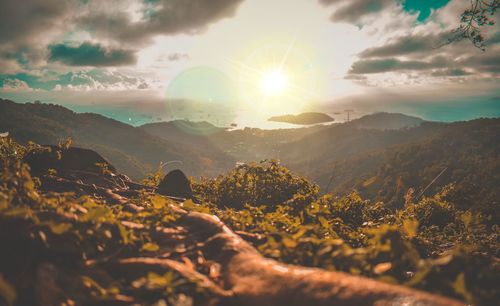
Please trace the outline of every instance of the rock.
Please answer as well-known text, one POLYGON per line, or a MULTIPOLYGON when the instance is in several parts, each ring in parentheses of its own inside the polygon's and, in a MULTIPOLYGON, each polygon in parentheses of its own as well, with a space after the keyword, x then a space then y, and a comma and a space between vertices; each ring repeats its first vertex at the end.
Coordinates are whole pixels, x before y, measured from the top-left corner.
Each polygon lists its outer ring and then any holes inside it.
POLYGON ((190 183, 188 179, 182 171, 177 169, 170 172, 162 179, 157 188, 157 193, 161 195, 176 197, 181 198, 192 199, 193 195, 190 183))
POLYGON ((72 147, 66 149, 55 146, 45 146, 41 149, 33 150, 27 153, 23 160, 26 163, 30 166, 32 175, 38 176, 45 174, 49 169, 53 169, 57 171, 81 171, 93 173, 102 173, 102 165, 114 174, 117 170, 105 159, 95 151, 87 149, 72 147))

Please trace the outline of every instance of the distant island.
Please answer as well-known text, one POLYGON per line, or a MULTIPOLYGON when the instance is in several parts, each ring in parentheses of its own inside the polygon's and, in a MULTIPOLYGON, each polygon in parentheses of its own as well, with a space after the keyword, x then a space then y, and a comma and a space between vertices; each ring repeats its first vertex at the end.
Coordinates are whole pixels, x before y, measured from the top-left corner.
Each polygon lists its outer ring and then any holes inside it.
POLYGON ((290 114, 278 116, 269 117, 268 121, 281 122, 294 124, 301 125, 306 125, 331 122, 335 119, 324 113, 314 112, 305 112, 307 113, 302 113, 298 115, 292 115, 290 114))

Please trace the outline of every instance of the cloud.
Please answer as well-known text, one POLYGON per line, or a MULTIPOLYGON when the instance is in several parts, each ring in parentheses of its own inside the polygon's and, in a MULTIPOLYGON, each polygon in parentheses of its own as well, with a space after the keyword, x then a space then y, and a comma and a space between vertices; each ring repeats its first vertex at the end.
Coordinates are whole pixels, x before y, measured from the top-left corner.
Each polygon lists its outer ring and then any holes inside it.
POLYGON ((399 10, 408 14, 415 15, 418 21, 423 22, 436 10, 448 4, 451 0, 435 0, 431 1, 413 0, 330 0, 319 0, 320 3, 326 6, 333 6, 335 10, 331 16, 331 20, 335 22, 346 22, 355 24, 359 24, 362 19, 365 19, 365 17, 377 15, 388 8, 399 8, 399 10))
POLYGON ((91 5, 89 13, 79 18, 79 23, 93 35, 100 38, 110 39, 122 43, 126 43, 143 44, 149 42, 153 36, 160 35, 172 35, 182 33, 192 34, 201 32, 205 30, 207 26, 224 18, 232 17, 243 0, 213 0, 209 1, 201 0, 158 0, 154 1, 145 1, 145 6, 142 10, 142 15, 137 21, 125 10, 117 10, 113 6, 103 11, 95 11, 91 5))
POLYGON ((14 69, 18 72, 44 68, 51 63, 57 63, 62 70, 64 66, 118 66, 135 63, 135 57, 131 50, 136 51, 146 45, 154 42, 154 37, 160 35, 190 34, 202 32, 210 25, 222 19, 233 16, 243 0, 109 0, 105 1, 95 0, 25 0, 21 1, 3 1, 0 8, 0 62, 8 65, 1 65, 0 73, 11 73, 14 69), (80 46, 77 47, 65 45, 61 42, 70 42, 80 46), (116 49, 110 49, 102 46, 112 46, 116 49), (78 54, 68 54, 74 51, 78 54), (92 41, 93 45, 85 42, 92 41))
POLYGON ((7 75, 0 75, 0 87, 12 91, 12 88, 21 88, 25 84, 27 88, 44 91, 50 91, 54 90, 58 91, 65 90, 81 91, 100 90, 141 90, 150 88, 148 81, 141 77, 133 77, 117 71, 105 69, 94 69, 90 70, 85 70, 60 74, 54 72, 50 72, 45 75, 38 75, 22 73, 7 75))
POLYGON ((500 30, 498 31, 497 31, 492 35, 488 38, 487 38, 485 42, 487 46, 498 44, 500 43, 500 30))
POLYGON ((0 89, 0 91, 5 92, 21 92, 32 91, 33 89, 29 87, 29 85, 24 81, 17 79, 13 78, 15 79, 7 79, 3 81, 3 85, 0 89))
POLYGON ((355 62, 352 66, 349 72, 351 74, 370 74, 405 70, 403 71, 416 70, 426 70, 434 68, 442 68, 446 67, 451 64, 448 60, 442 57, 436 57, 429 61, 420 61, 414 60, 404 61, 394 58, 383 59, 363 60, 355 62))
POLYGON ((360 19, 368 15, 372 15, 378 13, 387 7, 391 6, 395 4, 395 0, 320 0, 320 3, 327 5, 335 5, 335 10, 331 16, 331 20, 337 22, 343 22, 358 23, 360 19))
POLYGON ((55 28, 62 23, 67 15, 70 11, 72 1, 64 0, 24 0, 22 1, 3 1, 0 10, 0 44, 6 44, 23 43, 36 36, 40 37, 42 34, 55 28))
POLYGON ((432 76, 437 77, 458 77, 472 75, 472 73, 462 69, 453 69, 447 68, 449 69, 444 69, 436 70, 431 73, 432 76))
POLYGON ((358 55, 362 58, 381 57, 389 57, 407 55, 418 53, 427 52, 425 53, 431 52, 442 45, 451 34, 447 32, 440 32, 442 33, 406 35, 394 38, 381 46, 374 47, 366 49, 358 55))
POLYGON ((174 61, 185 60, 191 59, 190 58, 189 54, 185 53, 172 53, 174 54, 169 54, 167 58, 169 62, 170 61, 174 61))
POLYGON ((62 32, 71 30, 71 15, 77 10, 78 0, 24 0, 22 1, 2 1, 0 5, 0 73, 8 73, 26 71, 40 68, 46 64, 47 44, 62 32))
POLYGON ((473 68, 480 72, 484 72, 488 73, 499 74, 500 72, 500 48, 497 48, 495 53, 476 55, 469 56, 461 59, 460 63, 464 66, 473 68))
MULTIPOLYGON (((430 18, 425 22, 414 22, 410 24, 401 21, 398 30, 375 33, 380 34, 378 45, 369 46, 357 54, 357 60, 352 65, 347 74, 352 80, 356 76, 365 76, 364 84, 382 86, 387 84, 391 86, 409 83, 432 84, 437 82, 455 82, 466 79, 470 81, 474 79, 489 82, 494 79, 500 72, 500 47, 498 43, 498 30, 489 28, 484 29, 487 39, 487 51, 483 52, 475 47, 467 40, 446 44, 453 34, 453 30, 458 26, 460 15, 469 5, 458 0, 452 0, 447 3, 441 2, 446 5, 436 10, 431 10, 430 18)), ((381 20, 374 19, 374 23, 367 24, 366 28, 374 26, 385 26, 381 20)), ((416 2, 411 5, 421 6, 425 4, 416 2)), ((385 14, 392 9, 387 9, 379 14, 385 14)))
POLYGON ((49 61, 58 61, 70 66, 120 66, 133 64, 137 61, 134 52, 130 50, 116 49, 109 49, 104 47, 99 44, 93 44, 89 42, 85 42, 78 46, 69 46, 65 44, 61 44, 49 45, 48 49, 50 50, 49 61))

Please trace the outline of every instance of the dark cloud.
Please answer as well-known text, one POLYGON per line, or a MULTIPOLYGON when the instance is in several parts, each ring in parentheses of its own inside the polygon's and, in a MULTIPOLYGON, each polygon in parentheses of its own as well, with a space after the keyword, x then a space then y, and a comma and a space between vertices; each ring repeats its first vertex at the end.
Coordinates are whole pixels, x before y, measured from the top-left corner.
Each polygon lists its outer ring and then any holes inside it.
POLYGON ((464 70, 462 69, 439 69, 441 70, 436 70, 431 73, 432 76, 439 77, 457 77, 470 75, 473 73, 464 70))
POLYGON ((61 44, 49 45, 50 54, 49 61, 58 61, 70 66, 118 66, 134 64, 137 60, 133 51, 120 49, 109 49, 105 48, 99 44, 94 44, 87 42, 85 42, 78 46, 69 46, 65 44, 61 44))
POLYGON ((174 61, 185 60, 191 59, 190 58, 189 54, 183 53, 175 53, 168 55, 167 59, 170 61, 174 61))
POLYGON ((348 74, 343 78, 347 80, 359 81, 363 81, 367 80, 367 77, 363 75, 359 74, 348 74))
POLYGON ((355 62, 352 66, 349 72, 351 74, 368 74, 388 72, 394 71, 411 70, 416 70, 418 71, 431 69, 436 68, 445 68, 451 64, 446 58, 440 57, 436 57, 428 61, 423 61, 413 60, 403 61, 395 58, 381 59, 377 59, 363 60, 355 62))
POLYGON ((368 74, 398 71, 422 71, 426 76, 443 77, 453 77, 473 75, 478 75, 479 73, 496 74, 500 72, 500 48, 495 43, 497 33, 493 33, 489 40, 489 46, 485 52, 479 50, 465 40, 449 44, 445 43, 450 36, 452 32, 442 31, 443 32, 415 34, 397 37, 390 40, 383 45, 366 49, 358 55, 360 59, 352 65, 349 74, 368 74))
POLYGON ((233 16, 243 0, 122 0, 110 1, 88 0, 27 0, 17 1, 0 1, 0 64, 0 72, 7 73, 20 69, 29 70, 35 67, 43 67, 48 61, 56 61, 73 66, 115 66, 135 63, 135 58, 131 50, 136 50, 150 42, 155 35, 171 35, 181 33, 195 33, 203 31, 207 26, 224 18, 233 16), (84 43, 77 47, 69 47, 58 43, 57 39, 66 34, 79 32, 86 31, 92 36, 89 40, 101 42, 105 45, 115 45, 118 49, 107 49, 101 46, 84 43), (131 13, 131 7, 137 7, 138 4, 142 5, 141 11, 134 11, 134 18, 131 13), (137 14, 142 15, 137 21, 137 14))
POLYGON ((58 26, 67 15, 70 9, 72 1, 62 0, 34 0, 12 1, 1 1, 0 8, 0 44, 9 43, 9 44, 25 42, 34 36, 38 36, 58 26))
POLYGON ((46 45, 51 37, 62 29, 70 30, 68 25, 69 17, 77 4, 76 0, 28 0, 18 1, 8 0, 6 1, 0 1, 0 73, 8 73, 21 70, 28 70, 33 67, 38 67, 45 63, 46 53, 46 45))
POLYGON ((394 5, 396 1, 392 0, 320 0, 320 3, 327 5, 334 5, 336 6, 335 10, 331 16, 331 21, 342 21, 346 22, 355 23, 359 22, 360 18, 369 15, 375 14, 381 11, 385 8, 389 6, 394 5))
POLYGON ((138 21, 133 21, 128 13, 124 11, 110 12, 92 12, 80 18, 79 22, 94 35, 103 38, 112 39, 118 42, 125 43, 143 43, 148 42, 154 35, 169 35, 181 33, 197 33, 205 30, 207 26, 224 18, 232 17, 243 0, 159 0, 157 1, 149 1, 149 8, 145 11, 142 19, 138 21))
POLYGON ((496 74, 500 73, 500 54, 498 49, 492 51, 497 51, 496 53, 484 54, 469 56, 464 58, 460 60, 460 64, 466 67, 470 67, 480 72, 491 73, 496 74))
POLYGON ((359 54, 361 58, 382 57, 389 57, 400 56, 424 52, 428 53, 434 49, 438 48, 446 41, 450 34, 446 32, 436 34, 416 35, 411 35, 398 37, 379 47, 368 48, 359 54))
POLYGON ((496 31, 495 33, 486 39, 486 45, 489 46, 493 45, 498 44, 500 43, 500 31, 496 31))
MULTIPOLYGON (((475 53, 471 53, 464 51, 452 49, 455 53, 447 53, 439 51, 441 53, 436 53, 428 60, 423 60, 413 57, 406 57, 406 60, 402 60, 396 57, 384 58, 376 58, 362 59, 354 63, 351 67, 349 74, 356 75, 360 75, 389 72, 398 71, 426 71, 432 76, 447 76, 451 77, 472 75, 478 73, 483 73, 496 74, 500 73, 500 55, 498 48, 494 48, 484 53, 474 49, 475 53)), ((383 55, 387 54, 402 55, 399 53, 379 53, 376 55, 383 55)), ((434 54, 430 53, 428 56, 434 54)))

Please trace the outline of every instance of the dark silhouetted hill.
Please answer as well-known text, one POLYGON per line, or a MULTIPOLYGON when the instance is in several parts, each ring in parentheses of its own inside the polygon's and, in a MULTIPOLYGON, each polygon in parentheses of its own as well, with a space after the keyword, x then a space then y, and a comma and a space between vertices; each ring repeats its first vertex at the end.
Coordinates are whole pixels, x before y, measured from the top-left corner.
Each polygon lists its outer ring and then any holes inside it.
POLYGON ((60 105, 33 103, 20 104, 7 100, 0 100, 0 130, 9 132, 14 139, 25 143, 30 140, 41 144, 57 144, 60 140, 71 137, 75 145, 96 150, 111 161, 119 170, 133 177, 140 178, 144 177, 146 173, 156 170, 160 162, 174 161, 182 161, 181 165, 175 164, 191 175, 212 175, 219 172, 221 168, 235 164, 230 159, 222 154, 211 155, 204 151, 202 147, 191 147, 185 144, 156 137, 145 131, 100 115, 89 113, 78 114, 60 105))
POLYGON ((425 121, 420 118, 397 113, 388 113, 383 112, 367 115, 353 121, 358 128, 371 129, 387 130, 396 129, 418 126, 425 121))
POLYGON ((160 161, 182 161, 181 169, 191 176, 210 176, 224 172, 233 166, 236 161, 243 163, 275 158, 291 169, 305 175, 320 186, 323 192, 346 194, 356 188, 367 199, 382 201, 391 207, 400 207, 404 201, 404 196, 412 187, 416 197, 442 170, 447 169, 427 190, 425 194, 433 194, 448 184, 455 184, 455 202, 464 207, 481 206, 490 210, 498 203, 500 180, 500 119, 481 119, 465 122, 449 123, 427 122, 419 118, 398 114, 378 113, 340 124, 293 129, 266 130, 251 128, 232 130, 217 127, 207 122, 175 121, 149 124, 136 128, 96 114, 77 114, 61 106, 42 104, 18 104, 5 100, 0 100, 0 132, 10 132, 11 136, 22 142, 33 141, 44 144, 55 144, 62 139, 72 136, 75 145, 94 149, 110 160, 121 171, 134 177, 142 177, 148 172, 156 169, 160 161))
POLYGON ((337 194, 345 194, 354 189, 358 190, 364 197, 383 202, 394 207, 400 207, 404 202, 404 196, 409 188, 413 188, 417 197, 424 189, 442 171, 446 169, 443 173, 429 188, 425 194, 433 194, 448 184, 455 184, 455 203, 465 207, 474 206, 490 206, 490 211, 497 205, 500 194, 500 131, 500 119, 479 119, 471 121, 446 124, 425 122, 415 128, 386 131, 353 128, 347 124, 316 133, 294 143, 286 144, 290 154, 283 159, 290 162, 289 167, 307 175, 321 186, 325 192, 331 191, 337 194))
POLYGON ((331 122, 335 119, 324 113, 314 112, 306 112, 308 113, 303 113, 296 115, 290 115, 290 114, 278 116, 269 117, 268 121, 281 122, 294 124, 299 125, 308 125, 322 123, 331 122))

